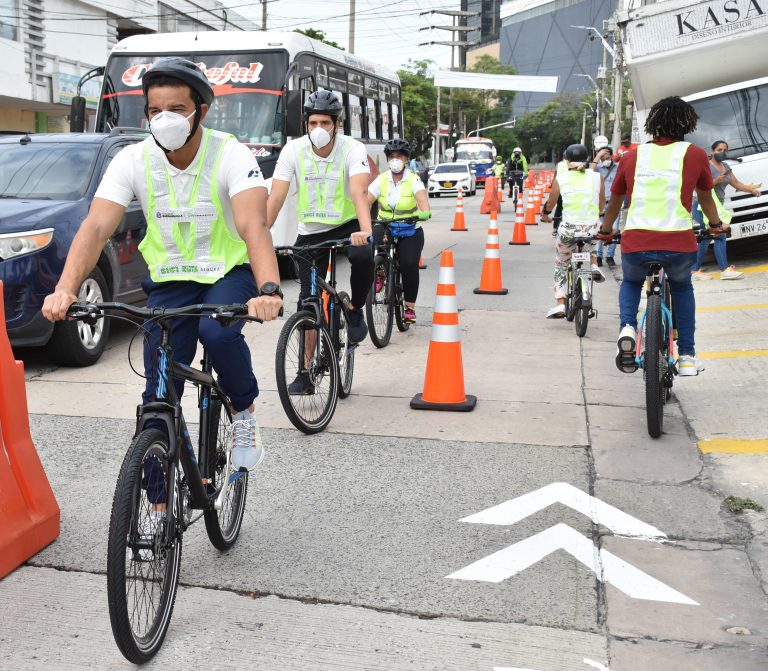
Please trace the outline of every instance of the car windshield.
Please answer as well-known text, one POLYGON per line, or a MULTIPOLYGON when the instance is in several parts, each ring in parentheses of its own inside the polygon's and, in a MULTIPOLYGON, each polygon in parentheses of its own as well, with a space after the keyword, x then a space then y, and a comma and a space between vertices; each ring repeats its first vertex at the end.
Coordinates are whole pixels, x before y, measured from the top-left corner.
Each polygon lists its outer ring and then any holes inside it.
POLYGON ((26 144, 0 144, 0 198, 67 200, 72 201, 81 199, 85 194, 100 146, 95 144, 51 143, 30 142, 26 144))
POLYGON ((451 164, 447 165, 438 165, 433 174, 456 173, 461 173, 468 174, 468 167, 464 164, 451 164))

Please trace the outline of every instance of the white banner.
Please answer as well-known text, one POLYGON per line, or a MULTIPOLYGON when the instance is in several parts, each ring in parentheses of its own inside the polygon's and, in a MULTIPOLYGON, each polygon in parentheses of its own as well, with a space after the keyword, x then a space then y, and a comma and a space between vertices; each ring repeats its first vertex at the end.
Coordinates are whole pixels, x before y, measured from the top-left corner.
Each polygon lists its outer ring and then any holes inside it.
POLYGON ((557 92, 558 76, 533 76, 511 75, 500 75, 481 73, 470 73, 450 71, 436 71, 434 81, 434 85, 438 87, 521 91, 553 93, 557 92))

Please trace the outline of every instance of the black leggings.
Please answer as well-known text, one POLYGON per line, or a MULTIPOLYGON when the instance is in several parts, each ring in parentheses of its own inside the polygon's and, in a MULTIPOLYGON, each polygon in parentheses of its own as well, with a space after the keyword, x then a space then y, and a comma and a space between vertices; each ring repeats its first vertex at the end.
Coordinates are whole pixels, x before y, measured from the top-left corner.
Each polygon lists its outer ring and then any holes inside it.
MULTIPOLYGON (((354 307, 358 309, 363 307, 372 283, 374 270, 373 251, 371 245, 346 247, 345 253, 350 262, 351 270, 350 284, 351 288, 351 300, 354 307)), ((356 219, 339 226, 330 227, 325 231, 314 235, 298 235, 295 246, 316 244, 330 240, 345 238, 360 230, 359 223, 356 219)), ((310 295, 311 289, 311 279, 310 266, 308 262, 298 261, 301 285, 299 302, 310 295)), ((312 254, 316 261, 319 275, 325 277, 329 256, 329 250, 317 250, 312 254)))
MULTIPOLYGON (((416 303, 419 287, 419 262, 424 246, 424 228, 418 227, 413 236, 398 239, 398 256, 403 286, 404 300, 409 303, 416 303)), ((383 227, 377 224, 374 228, 374 237, 376 244, 380 244, 383 238, 383 227)))

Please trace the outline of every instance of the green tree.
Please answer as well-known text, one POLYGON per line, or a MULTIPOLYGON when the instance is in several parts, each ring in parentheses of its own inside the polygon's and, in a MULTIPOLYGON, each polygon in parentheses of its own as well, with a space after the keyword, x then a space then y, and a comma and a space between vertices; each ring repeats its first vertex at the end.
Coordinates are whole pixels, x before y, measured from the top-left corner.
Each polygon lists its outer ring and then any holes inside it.
POLYGON ((345 49, 336 42, 328 39, 323 31, 312 28, 305 29, 294 29, 294 32, 302 34, 313 39, 315 39, 329 45, 337 48, 343 51, 345 49))
POLYGON ((433 61, 427 60, 410 60, 398 73, 401 83, 401 99, 404 121, 404 138, 410 142, 414 149, 414 155, 421 156, 428 156, 430 147, 432 143, 432 134, 435 126, 436 108, 436 91, 433 78, 430 71, 435 67, 433 61))
MULTIPOLYGON (((513 135, 530 161, 555 162, 559 161, 565 148, 570 144, 580 142, 583 117, 585 111, 589 114, 587 107, 582 105, 582 97, 565 94, 555 98, 537 110, 529 113, 517 120, 513 135)), ((588 93, 583 99, 584 103, 589 100, 594 101, 588 93)), ((587 128, 589 128, 589 119, 587 119, 587 128)))

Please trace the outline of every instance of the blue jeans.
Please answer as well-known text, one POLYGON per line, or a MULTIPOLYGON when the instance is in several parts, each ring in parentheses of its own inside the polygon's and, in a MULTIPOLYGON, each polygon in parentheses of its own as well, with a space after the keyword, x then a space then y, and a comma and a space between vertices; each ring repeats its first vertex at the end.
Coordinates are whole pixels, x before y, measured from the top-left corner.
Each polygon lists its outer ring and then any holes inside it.
MULTIPOLYGON (((728 268, 726 247, 727 234, 723 233, 716 236, 713 243, 714 247, 714 254, 718 267, 721 272, 728 268)), ((709 238, 698 242, 698 249, 696 261, 693 270, 696 271, 700 270, 707 251, 709 243, 709 238)), ((693 198, 692 217, 698 224, 700 228, 704 228, 703 214, 699 208, 697 198, 693 198)))
POLYGON ((675 323, 678 333, 678 351, 680 355, 695 355, 695 299, 690 273, 697 254, 693 252, 647 251, 622 254, 622 267, 623 279, 619 293, 620 326, 630 325, 637 329, 637 316, 642 288, 646 277, 649 264, 660 263, 664 268, 668 278, 671 290, 675 323))

